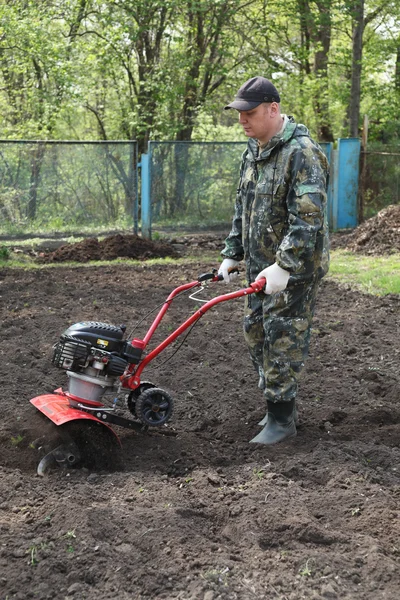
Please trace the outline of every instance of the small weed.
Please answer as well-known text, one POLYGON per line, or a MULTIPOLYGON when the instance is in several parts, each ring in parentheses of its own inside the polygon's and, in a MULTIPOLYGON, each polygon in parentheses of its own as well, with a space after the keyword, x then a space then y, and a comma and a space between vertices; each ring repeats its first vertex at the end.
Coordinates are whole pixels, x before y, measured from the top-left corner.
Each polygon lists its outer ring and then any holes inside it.
POLYGON ((29 555, 29 564, 32 566, 36 566, 39 562, 38 555, 38 551, 41 549, 45 549, 47 546, 47 544, 43 543, 39 545, 41 546, 33 545, 26 551, 29 555))
POLYGON ((17 436, 13 437, 11 437, 11 443, 13 446, 17 446, 22 442, 24 438, 22 435, 18 434, 17 436))
POLYGON ((227 586, 227 579, 229 571, 229 567, 226 567, 222 569, 211 569, 203 574, 202 577, 208 581, 226 586, 227 586))
POLYGON ((181 489, 185 486, 190 485, 190 484, 193 480, 193 478, 188 476, 188 477, 185 478, 184 482, 180 483, 179 488, 180 489, 181 489))
POLYGON ((70 531, 69 531, 63 536, 67 539, 76 539, 75 529, 70 531))
POLYGON ((263 479, 264 475, 264 470, 260 468, 259 469, 255 467, 253 470, 253 473, 258 480, 259 480, 263 479))
POLYGON ((351 515, 354 516, 359 516, 361 513, 361 509, 358 507, 351 509, 351 515))
POLYGON ((312 573, 311 569, 309 565, 311 559, 308 559, 303 567, 299 569, 299 574, 304 577, 309 577, 313 574, 312 573))
POLYGON ((37 558, 37 547, 38 546, 34 545, 30 547, 28 551, 30 554, 30 565, 32 566, 36 566, 38 563, 39 562, 37 558))
POLYGON ((64 536, 64 538, 68 540, 66 551, 69 553, 73 553, 74 551, 74 547, 72 544, 72 540, 77 538, 76 537, 75 530, 70 530, 69 532, 68 530, 64 536))

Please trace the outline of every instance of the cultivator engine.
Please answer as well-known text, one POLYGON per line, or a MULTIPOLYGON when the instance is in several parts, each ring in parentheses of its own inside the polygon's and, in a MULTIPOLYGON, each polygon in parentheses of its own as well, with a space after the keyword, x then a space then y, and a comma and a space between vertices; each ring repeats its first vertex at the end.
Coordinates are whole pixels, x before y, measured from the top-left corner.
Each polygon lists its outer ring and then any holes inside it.
POLYGON ((124 339, 127 327, 92 321, 76 323, 65 330, 55 345, 52 361, 55 366, 67 372, 67 390, 57 389, 52 393, 33 398, 30 402, 44 415, 57 426, 61 439, 58 445, 45 454, 38 466, 38 475, 44 475, 50 465, 73 466, 77 464, 100 468, 111 468, 115 466, 121 446, 119 439, 111 426, 115 425, 142 432, 150 427, 161 427, 170 419, 173 411, 173 400, 169 393, 150 382, 141 380, 142 370, 180 335, 196 322, 208 310, 218 303, 261 291, 265 284, 265 279, 260 279, 246 288, 216 297, 208 301, 195 298, 197 302, 203 302, 203 306, 194 313, 152 351, 146 353, 149 342, 176 295, 198 288, 203 289, 208 281, 218 282, 223 278, 214 271, 200 275, 197 280, 179 286, 170 293, 143 339, 135 338, 131 340, 124 339), (122 397, 124 401, 124 408, 134 415, 134 419, 121 415, 119 403, 122 397), (106 404, 104 398, 111 396, 111 402, 106 404))
POLYGON ((53 364, 67 371, 68 381, 68 391, 71 396, 90 402, 99 402, 107 389, 111 390, 114 386, 116 381, 124 374, 129 365, 135 365, 140 361, 143 345, 140 340, 136 340, 137 348, 133 343, 123 339, 126 327, 97 322, 82 322, 73 325, 62 334, 59 341, 54 347, 53 364))

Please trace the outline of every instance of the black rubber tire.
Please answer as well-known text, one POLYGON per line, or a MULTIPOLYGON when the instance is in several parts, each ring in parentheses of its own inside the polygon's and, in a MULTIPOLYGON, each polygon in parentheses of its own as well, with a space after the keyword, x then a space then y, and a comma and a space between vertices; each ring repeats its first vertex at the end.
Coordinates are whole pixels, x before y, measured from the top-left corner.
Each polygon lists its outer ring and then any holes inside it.
POLYGON ((134 415, 136 415, 136 404, 137 400, 141 394, 145 391, 156 387, 156 385, 151 382, 147 381, 143 381, 136 389, 130 392, 126 399, 126 405, 129 411, 134 415))
POLYGON ((165 424, 172 416, 174 404, 172 397, 164 390, 160 388, 151 388, 144 391, 137 399, 135 409, 136 415, 141 422, 151 427, 159 427, 165 424))

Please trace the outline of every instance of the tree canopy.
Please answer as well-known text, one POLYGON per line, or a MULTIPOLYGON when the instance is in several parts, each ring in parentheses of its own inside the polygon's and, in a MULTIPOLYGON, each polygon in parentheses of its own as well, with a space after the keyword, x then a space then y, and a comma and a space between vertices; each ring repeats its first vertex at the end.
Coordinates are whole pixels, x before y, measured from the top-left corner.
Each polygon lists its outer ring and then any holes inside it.
POLYGON ((400 104, 400 6, 393 0, 289 0, 284 3, 272 0, 125 0, 3 0, 0 6, 0 124, 2 139, 138 140, 141 152, 149 140, 239 140, 241 135, 236 123, 236 112, 221 110, 245 80, 258 74, 272 79, 281 93, 283 110, 308 126, 321 142, 359 134, 363 113, 370 117, 370 139, 397 140, 400 134, 398 115, 400 104))

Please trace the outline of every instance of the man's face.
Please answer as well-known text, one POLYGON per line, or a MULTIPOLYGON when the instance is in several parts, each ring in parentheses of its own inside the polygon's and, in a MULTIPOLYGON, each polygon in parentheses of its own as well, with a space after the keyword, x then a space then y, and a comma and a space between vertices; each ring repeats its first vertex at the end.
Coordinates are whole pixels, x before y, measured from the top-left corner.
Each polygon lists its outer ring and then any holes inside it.
POLYGON ((248 111, 239 111, 239 122, 242 126, 247 137, 255 138, 262 143, 266 143, 275 133, 276 125, 277 103, 273 102, 274 103, 262 103, 253 109, 248 111))

